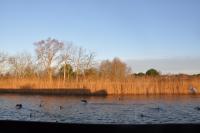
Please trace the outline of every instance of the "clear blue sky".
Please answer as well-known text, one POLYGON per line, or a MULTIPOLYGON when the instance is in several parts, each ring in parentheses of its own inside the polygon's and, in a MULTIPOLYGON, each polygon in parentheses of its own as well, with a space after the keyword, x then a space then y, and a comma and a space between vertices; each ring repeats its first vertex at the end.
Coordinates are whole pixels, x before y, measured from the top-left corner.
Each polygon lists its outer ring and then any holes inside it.
POLYGON ((180 57, 200 57, 200 0, 0 0, 0 50, 11 52, 29 51, 33 52, 33 43, 37 41, 51 37, 64 41, 71 41, 78 45, 85 47, 85 48, 96 52, 99 59, 111 58, 116 56, 125 59, 150 59, 180 57))

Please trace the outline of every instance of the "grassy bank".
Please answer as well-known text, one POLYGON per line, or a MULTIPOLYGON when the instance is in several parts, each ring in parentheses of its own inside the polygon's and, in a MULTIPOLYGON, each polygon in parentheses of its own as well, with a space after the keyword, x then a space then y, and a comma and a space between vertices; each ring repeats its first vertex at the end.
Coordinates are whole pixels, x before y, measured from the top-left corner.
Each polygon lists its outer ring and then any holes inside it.
POLYGON ((163 76, 151 77, 146 76, 142 77, 136 77, 124 80, 124 81, 97 80, 85 80, 77 82, 73 81, 63 81, 62 79, 58 80, 58 79, 50 81, 49 80, 33 78, 31 79, 13 79, 15 78, 0 79, 0 93, 36 93, 63 94, 67 94, 72 95, 70 94, 81 95, 102 95, 100 94, 108 95, 112 94, 117 95, 122 95, 120 94, 129 95, 133 95, 142 94, 146 95, 153 94, 190 94, 188 89, 190 85, 197 88, 199 94, 200 84, 200 77, 191 76, 189 77, 167 76, 163 76))

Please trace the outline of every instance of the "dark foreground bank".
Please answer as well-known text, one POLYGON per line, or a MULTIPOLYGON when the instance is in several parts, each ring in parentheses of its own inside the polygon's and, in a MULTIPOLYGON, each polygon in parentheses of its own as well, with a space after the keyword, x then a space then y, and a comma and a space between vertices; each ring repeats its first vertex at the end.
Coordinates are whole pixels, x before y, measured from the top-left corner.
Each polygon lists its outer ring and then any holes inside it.
POLYGON ((194 132, 199 133, 200 129, 200 124, 171 124, 157 125, 159 124, 153 125, 99 125, 91 124, 93 125, 85 124, 73 124, 55 123, 35 122, 14 121, 13 121, 0 121, 0 132, 19 132, 23 133, 28 132, 58 132, 84 132, 88 133, 101 132, 114 132, 112 133, 121 132, 140 132, 164 133, 175 132, 179 133, 183 133, 187 132, 189 133, 194 132))
MULTIPOLYGON (((20 89, 22 88, 14 89, 8 89, 0 88, 0 94, 18 94, 35 95, 60 95, 77 96, 100 96, 117 95, 125 95, 123 94, 118 93, 114 94, 110 94, 104 89, 93 92, 92 93, 90 89, 80 88, 74 88, 70 89, 66 88, 54 89, 39 88, 35 89, 28 88, 27 90, 26 88, 20 89)), ((199 95, 199 93, 187 93, 189 94, 183 93, 172 94, 168 93, 155 93, 150 94, 143 93, 139 94, 124 94, 127 95, 199 95)))
POLYGON ((0 88, 0 94, 19 94, 36 95, 65 95, 80 96, 84 95, 85 96, 106 96, 108 95, 106 91, 104 90, 100 90, 95 92, 91 92, 89 89, 81 88, 65 89, 66 88, 58 89, 41 89, 43 88, 39 89, 6 89, 0 88))

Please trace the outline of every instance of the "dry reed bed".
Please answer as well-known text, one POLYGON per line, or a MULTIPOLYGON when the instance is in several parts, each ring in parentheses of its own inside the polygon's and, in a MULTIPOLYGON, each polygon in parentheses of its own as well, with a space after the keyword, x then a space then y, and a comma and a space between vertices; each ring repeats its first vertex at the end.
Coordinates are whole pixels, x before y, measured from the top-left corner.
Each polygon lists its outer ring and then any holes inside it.
POLYGON ((36 79, 38 78, 30 79, 15 79, 11 78, 5 79, 0 79, 0 86, 1 90, 4 89, 28 89, 32 90, 37 89, 54 89, 52 90, 61 89, 78 89, 82 88, 90 90, 92 93, 98 91, 105 90, 107 94, 117 94, 122 95, 120 94, 130 95, 145 94, 143 95, 152 94, 189 94, 189 90, 188 89, 190 85, 195 86, 193 87, 197 88, 198 92, 200 91, 200 77, 184 77, 169 76, 165 77, 136 77, 122 81, 97 80, 96 81, 90 80, 86 80, 77 82, 73 81, 70 81, 56 80, 51 81, 43 79, 36 79))

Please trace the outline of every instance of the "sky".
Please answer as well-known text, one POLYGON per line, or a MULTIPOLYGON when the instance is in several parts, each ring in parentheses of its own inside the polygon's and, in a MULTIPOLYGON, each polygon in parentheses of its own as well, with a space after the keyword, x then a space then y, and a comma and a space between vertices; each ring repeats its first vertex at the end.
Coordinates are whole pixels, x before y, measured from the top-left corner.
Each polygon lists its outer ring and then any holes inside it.
POLYGON ((81 46, 90 51, 95 51, 98 60, 109 59, 118 57, 127 62, 137 71, 144 71, 149 67, 155 67, 162 71, 167 72, 171 71, 179 73, 179 72, 192 73, 200 72, 200 59, 200 0, 0 0, 0 51, 6 51, 10 53, 15 53, 23 51, 34 53, 34 48, 33 43, 43 39, 50 37, 63 41, 68 41, 72 42, 76 45, 81 46), (186 62, 182 64, 178 62, 186 62), (186 65, 190 62, 190 66, 186 65), (166 67, 162 67, 165 63, 166 67))
POLYGON ((157 70, 163 74, 199 74, 200 72, 200 59, 198 58, 194 58, 188 57, 187 59, 185 58, 172 58, 154 59, 149 59, 131 60, 127 60, 126 62, 132 69, 134 73, 137 72, 135 73, 141 72, 145 73, 149 68, 153 68, 157 70))

